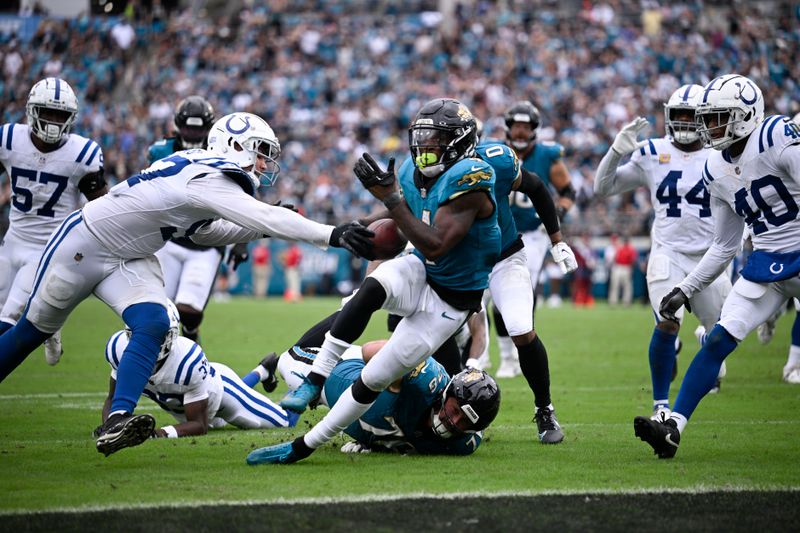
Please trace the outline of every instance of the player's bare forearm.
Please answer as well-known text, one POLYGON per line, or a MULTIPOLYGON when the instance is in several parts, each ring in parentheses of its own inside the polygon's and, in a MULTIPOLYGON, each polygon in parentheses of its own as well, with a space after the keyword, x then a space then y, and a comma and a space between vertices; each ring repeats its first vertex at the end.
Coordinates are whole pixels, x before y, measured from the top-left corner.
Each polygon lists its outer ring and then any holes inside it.
POLYGON ((490 202, 485 194, 478 193, 465 194, 442 206, 438 209, 432 225, 425 224, 412 213, 406 203, 402 203, 390 210, 391 216, 403 233, 427 260, 435 260, 441 257, 461 241, 468 231, 481 209, 486 207, 484 202, 490 202))
MULTIPOLYGON (((178 437, 199 436, 207 434, 208 430, 208 399, 189 403, 184 406, 184 414, 188 421, 172 426, 177 433, 178 437)), ((168 436, 163 428, 155 429, 156 436, 162 438, 168 436)))
MULTIPOLYGON (((173 425, 173 427, 177 433, 178 437, 199 436, 207 434, 208 430, 207 426, 199 422, 192 421, 173 425)), ((164 429, 158 427, 155 431, 157 438, 166 438, 167 435, 164 429)))

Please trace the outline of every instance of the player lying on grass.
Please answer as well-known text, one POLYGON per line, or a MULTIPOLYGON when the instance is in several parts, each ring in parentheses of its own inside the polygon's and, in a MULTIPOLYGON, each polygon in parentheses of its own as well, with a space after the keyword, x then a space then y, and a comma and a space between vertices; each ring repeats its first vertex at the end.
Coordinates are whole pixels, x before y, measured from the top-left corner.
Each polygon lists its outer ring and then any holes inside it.
MULTIPOLYGON (((356 441, 344 444, 341 451, 350 453, 371 451, 430 454, 468 455, 473 453, 481 443, 483 430, 493 421, 500 407, 500 390, 492 377, 479 369, 468 369, 450 378, 442 365, 429 357, 414 369, 389 385, 387 389, 379 394, 374 404, 357 420, 345 428, 344 432, 356 441)), ((362 346, 353 345, 343 354, 342 359, 333 369, 323 388, 319 403, 332 407, 342 395, 358 378, 366 364, 388 341, 379 340, 366 343, 362 346)), ((265 359, 264 367, 275 368, 291 390, 298 387, 310 370, 319 348, 299 342, 270 363, 265 359)), ((248 456, 248 464, 260 464, 259 454, 257 449, 248 456)), ((268 390, 273 390, 277 379, 272 376, 262 382, 268 390)))
MULTIPOLYGON (((261 366, 241 378, 225 364, 208 362, 201 347, 192 340, 178 335, 179 329, 178 309, 170 302, 167 307, 171 326, 152 375, 142 393, 176 418, 179 423, 155 429, 152 436, 172 438, 205 435, 210 427, 219 428, 229 424, 244 429, 263 429, 294 426, 299 418, 298 414, 285 410, 252 388, 270 373, 261 366)), ((112 370, 109 385, 109 393, 104 404, 102 420, 106 420, 111 407, 116 385, 117 370, 130 338, 130 330, 126 329, 113 334, 106 345, 105 356, 112 370)), ((100 426, 94 431, 99 434, 100 426)))

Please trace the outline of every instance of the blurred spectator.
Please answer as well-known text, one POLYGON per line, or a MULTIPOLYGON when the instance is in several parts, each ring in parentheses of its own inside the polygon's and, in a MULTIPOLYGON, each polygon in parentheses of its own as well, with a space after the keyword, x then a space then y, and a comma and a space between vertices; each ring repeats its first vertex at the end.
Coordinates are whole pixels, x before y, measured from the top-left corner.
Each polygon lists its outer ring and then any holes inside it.
POLYGON ((271 262, 271 253, 264 240, 259 240, 250 252, 252 260, 252 278, 253 295, 259 298, 262 298, 269 295, 269 282, 272 273, 271 262))
POLYGON ((284 267, 285 285, 284 300, 291 302, 298 302, 302 300, 300 266, 302 255, 300 248, 296 243, 292 243, 282 254, 284 267))
POLYGON ((631 245, 629 236, 624 236, 621 244, 618 244, 614 252, 613 263, 611 267, 608 301, 610 305, 617 305, 619 301, 620 293, 622 291, 622 302, 625 306, 629 306, 632 302, 633 294, 633 267, 638 258, 638 254, 635 248, 631 245))
POLYGON ((590 307, 594 305, 594 300, 592 292, 592 284, 593 274, 597 261, 597 256, 591 245, 589 233, 584 232, 581 236, 580 240, 572 243, 572 248, 576 256, 578 267, 573 276, 573 286, 572 293, 574 303, 579 306, 585 306, 590 307))

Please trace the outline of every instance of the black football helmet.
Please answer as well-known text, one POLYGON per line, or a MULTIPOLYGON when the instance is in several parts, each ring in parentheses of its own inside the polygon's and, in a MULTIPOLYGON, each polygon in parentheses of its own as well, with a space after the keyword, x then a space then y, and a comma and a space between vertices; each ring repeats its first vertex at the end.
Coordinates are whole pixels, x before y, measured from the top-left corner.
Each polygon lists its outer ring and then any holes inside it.
POLYGON ((540 124, 540 114, 538 108, 529 101, 518 101, 510 107, 504 114, 506 139, 511 146, 520 151, 525 150, 535 141, 537 134, 537 130, 540 124), (532 130, 528 138, 524 140, 516 140, 511 137, 511 128, 513 124, 518 122, 530 124, 532 130))
POLYGON ((499 387, 493 378, 484 371, 472 368, 468 368, 453 377, 443 393, 441 400, 436 403, 432 415, 432 426, 435 433, 447 439, 454 434, 454 424, 446 419, 446 415, 440 416, 442 406, 450 396, 455 398, 463 413, 471 423, 470 431, 479 431, 485 429, 495 418, 499 411, 501 396, 499 387))
POLYGON ((475 118, 467 107, 457 100, 446 98, 437 98, 426 103, 417 114, 409 130, 409 144, 415 165, 425 177, 431 178, 438 176, 459 160, 473 155, 477 140, 477 124, 475 118))
POLYGON ((210 103, 202 97, 197 95, 192 95, 182 100, 177 107, 174 116, 174 124, 182 149, 199 148, 205 147, 208 134, 215 120, 214 110, 210 103))

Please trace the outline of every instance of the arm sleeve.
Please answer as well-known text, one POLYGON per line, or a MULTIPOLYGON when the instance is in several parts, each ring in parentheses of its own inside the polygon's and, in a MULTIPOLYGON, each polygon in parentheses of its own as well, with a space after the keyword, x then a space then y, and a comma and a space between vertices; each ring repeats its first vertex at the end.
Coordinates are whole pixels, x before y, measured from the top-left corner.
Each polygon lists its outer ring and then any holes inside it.
POLYGON ((745 224, 743 219, 737 215, 726 202, 712 195, 711 205, 715 223, 715 237, 712 245, 695 268, 678 286, 687 297, 691 297, 708 286, 723 272, 740 248, 745 224))
POLYGON ((259 201, 243 192, 239 186, 221 174, 215 173, 190 181, 187 187, 187 195, 195 206, 205 208, 226 220, 260 234, 292 241, 301 241, 313 244, 323 249, 327 248, 334 227, 318 223, 288 209, 269 205, 259 201))
POLYGON ((530 198, 537 213, 545 227, 548 234, 552 234, 558 232, 560 228, 555 204, 549 190, 539 176, 522 168, 520 183, 516 190, 524 193, 530 198))
POLYGON ((638 187, 647 185, 646 177, 640 166, 632 161, 627 163, 621 167, 618 166, 622 158, 621 156, 610 148, 598 166, 594 182, 594 191, 597 196, 608 196, 636 189, 638 187))
POLYGON ((257 231, 248 229, 228 221, 220 219, 202 228, 189 237, 194 243, 205 246, 222 246, 230 244, 244 243, 265 237, 267 236, 257 231))

